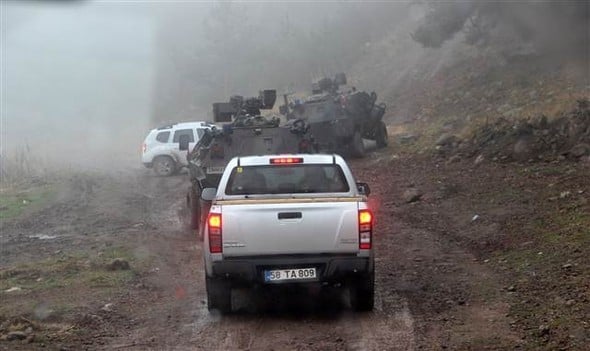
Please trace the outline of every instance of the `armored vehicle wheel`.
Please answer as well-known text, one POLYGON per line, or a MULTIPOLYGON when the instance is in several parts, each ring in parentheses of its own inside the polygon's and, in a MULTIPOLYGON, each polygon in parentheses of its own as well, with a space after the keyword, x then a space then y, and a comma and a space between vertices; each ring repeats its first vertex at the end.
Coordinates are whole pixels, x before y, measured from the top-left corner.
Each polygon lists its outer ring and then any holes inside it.
POLYGON ((387 146, 388 144, 388 138, 387 129, 385 123, 381 121, 376 132, 376 141, 377 147, 382 148, 387 146))
POLYGON ((361 158, 365 156, 365 149, 362 137, 360 131, 356 130, 354 134, 351 143, 351 152, 352 156, 357 158, 361 158))
POLYGON ((176 169, 176 165, 174 160, 168 156, 159 156, 154 159, 153 164, 153 168, 155 172, 158 176, 169 176, 175 173, 176 169))
POLYGON ((190 213, 190 229, 198 229, 200 224, 200 219, 201 215, 199 203, 200 195, 199 191, 196 191, 190 186, 187 200, 188 209, 190 213))

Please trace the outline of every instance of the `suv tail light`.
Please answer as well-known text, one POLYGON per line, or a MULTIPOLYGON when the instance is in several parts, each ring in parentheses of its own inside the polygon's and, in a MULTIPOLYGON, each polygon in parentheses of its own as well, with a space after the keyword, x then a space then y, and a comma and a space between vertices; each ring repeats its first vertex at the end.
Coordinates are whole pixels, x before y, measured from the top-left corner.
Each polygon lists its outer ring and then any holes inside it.
POLYGON ((371 211, 367 209, 362 209, 364 210, 359 210, 358 214, 359 230, 359 249, 371 249, 372 245, 372 235, 373 219, 373 215, 371 211))
POLYGON ((221 214, 217 213, 210 213, 208 217, 208 229, 209 243, 210 253, 222 253, 222 219, 221 214))

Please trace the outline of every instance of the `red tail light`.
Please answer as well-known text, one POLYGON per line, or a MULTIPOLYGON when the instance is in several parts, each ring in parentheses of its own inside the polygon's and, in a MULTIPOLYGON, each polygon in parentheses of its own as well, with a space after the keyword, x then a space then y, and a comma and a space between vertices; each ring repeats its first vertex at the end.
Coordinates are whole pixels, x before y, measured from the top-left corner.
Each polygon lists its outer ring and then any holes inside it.
POLYGON ((303 163, 303 158, 293 157, 285 157, 281 158, 274 158, 270 159, 270 164, 294 164, 303 163))
POLYGON ((372 245, 372 235, 373 219, 373 215, 371 211, 367 209, 362 209, 364 210, 359 210, 358 214, 359 230, 359 249, 371 249, 372 245))
POLYGON ((208 217, 208 227, 209 243, 210 253, 222 253, 222 219, 221 214, 215 213, 210 213, 208 217))

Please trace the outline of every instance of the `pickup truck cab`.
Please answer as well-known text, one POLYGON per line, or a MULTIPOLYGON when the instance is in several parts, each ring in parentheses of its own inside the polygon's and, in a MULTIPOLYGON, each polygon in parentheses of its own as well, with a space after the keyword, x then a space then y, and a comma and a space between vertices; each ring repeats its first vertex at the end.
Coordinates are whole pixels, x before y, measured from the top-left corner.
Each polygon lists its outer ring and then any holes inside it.
POLYGON ((231 289, 237 285, 245 286, 280 284, 343 284, 349 287, 352 308, 363 311, 373 309, 374 279, 373 234, 373 215, 367 204, 368 184, 357 183, 343 158, 337 155, 314 154, 235 157, 226 166, 217 189, 205 188, 202 194, 203 200, 212 202, 204 230, 204 256, 209 310, 231 312, 231 289))

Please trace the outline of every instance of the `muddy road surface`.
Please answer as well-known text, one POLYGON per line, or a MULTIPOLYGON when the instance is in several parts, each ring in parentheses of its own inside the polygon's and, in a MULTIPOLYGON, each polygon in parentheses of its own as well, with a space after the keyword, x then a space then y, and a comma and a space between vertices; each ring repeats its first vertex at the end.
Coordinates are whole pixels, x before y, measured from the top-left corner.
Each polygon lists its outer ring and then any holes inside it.
MULTIPOLYGON (((376 307, 371 313, 354 313, 347 304, 347 290, 335 288, 325 291, 235 291, 233 301, 236 314, 223 316, 207 311, 200 242, 184 223, 184 196, 188 183, 186 174, 161 179, 141 170, 126 170, 111 174, 93 173, 79 174, 60 182, 50 203, 2 223, 2 334, 0 349, 13 350, 53 349, 60 350, 427 350, 535 349, 536 345, 550 345, 551 330, 539 344, 530 340, 529 327, 512 315, 513 292, 501 271, 493 268, 477 234, 497 230, 489 216, 479 221, 472 218, 486 204, 488 212, 500 217, 534 210, 503 204, 490 207, 490 200, 473 201, 469 198, 481 187, 490 187, 485 181, 468 190, 461 181, 473 181, 472 173, 461 171, 462 165, 440 166, 431 160, 394 158, 388 153, 377 153, 366 159, 352 163, 357 180, 369 182, 372 189, 372 205, 376 212, 376 307), (8 332, 24 328, 22 340, 7 341, 8 332), (112 261, 122 257, 131 267, 113 268, 112 261)), ((578 338, 570 340, 571 350, 585 342, 586 332, 583 326, 578 338)), ((487 174, 512 174, 510 170, 488 166, 487 174)))

